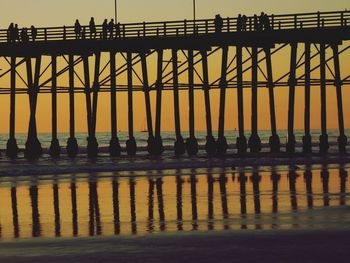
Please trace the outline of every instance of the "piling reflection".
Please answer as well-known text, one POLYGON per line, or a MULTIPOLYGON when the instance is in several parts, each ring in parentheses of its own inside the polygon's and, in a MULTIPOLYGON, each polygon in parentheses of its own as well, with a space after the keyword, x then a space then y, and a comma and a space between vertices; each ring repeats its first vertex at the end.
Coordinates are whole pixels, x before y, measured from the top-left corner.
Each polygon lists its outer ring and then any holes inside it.
MULTIPOLYGON (((15 179, 4 191, 8 191, 8 200, 1 200, 1 211, 9 210, 11 221, 5 220, 0 212, 1 231, 2 239, 28 237, 28 232, 33 237, 65 237, 131 234, 141 234, 157 232, 188 231, 196 230, 200 231, 234 229, 252 229, 289 227, 293 228, 302 226, 306 219, 308 225, 319 224, 319 220, 325 224, 328 220, 326 212, 324 218, 318 214, 313 217, 313 211, 321 212, 323 207, 345 206, 348 202, 349 192, 348 170, 346 167, 332 168, 325 166, 317 170, 307 165, 304 170, 297 170, 290 167, 288 171, 279 171, 273 168, 269 171, 261 172, 257 166, 250 170, 241 168, 236 172, 227 172, 210 169, 206 171, 191 170, 189 175, 181 176, 182 171, 175 171, 176 176, 162 176, 158 173, 152 173, 144 177, 138 177, 134 174, 130 177, 120 177, 116 175, 109 177, 100 177, 97 173, 84 178, 73 174, 68 180, 61 180, 58 175, 44 181, 34 180, 26 184, 18 184, 15 179), (46 200, 52 200, 51 207, 47 207, 46 200), (53 198, 47 198, 48 193, 53 198), (27 203, 31 205, 28 210, 27 203), (8 210, 5 204, 9 204, 8 210)), ((350 219, 346 214, 339 218, 350 219)))

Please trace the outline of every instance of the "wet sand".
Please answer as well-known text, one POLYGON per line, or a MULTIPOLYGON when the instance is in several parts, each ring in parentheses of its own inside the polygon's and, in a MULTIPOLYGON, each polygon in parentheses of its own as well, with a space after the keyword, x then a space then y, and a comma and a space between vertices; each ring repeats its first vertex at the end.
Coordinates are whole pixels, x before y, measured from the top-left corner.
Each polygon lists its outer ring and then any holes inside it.
POLYGON ((315 231, 311 230, 275 231, 253 231, 212 232, 208 233, 152 235, 140 237, 93 238, 81 239, 32 240, 12 242, 2 242, 0 249, 0 261, 9 263, 22 262, 34 262, 38 263, 45 262, 83 262, 87 263, 92 262, 348 262, 350 255, 349 245, 350 241, 350 230, 323 230, 315 231))

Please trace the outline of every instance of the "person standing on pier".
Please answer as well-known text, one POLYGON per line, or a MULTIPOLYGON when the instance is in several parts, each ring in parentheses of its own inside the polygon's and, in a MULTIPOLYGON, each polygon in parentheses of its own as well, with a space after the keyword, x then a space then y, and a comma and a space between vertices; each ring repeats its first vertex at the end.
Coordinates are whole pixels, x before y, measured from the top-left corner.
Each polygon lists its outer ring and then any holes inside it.
POLYGON ((34 42, 36 40, 37 34, 37 30, 32 24, 31 29, 31 33, 32 41, 34 42))
POLYGON ((7 33, 8 38, 8 42, 15 42, 14 39, 14 23, 11 23, 9 26, 7 33))
POLYGON ((216 33, 220 33, 222 32, 223 24, 223 20, 222 18, 219 14, 215 16, 214 24, 215 26, 215 31, 216 33))
POLYGON ((246 15, 243 15, 242 18, 242 31, 247 31, 247 20, 248 20, 246 15))
POLYGON ((107 39, 108 24, 107 19, 105 19, 102 25, 102 37, 103 39, 107 39))
POLYGON ((109 39, 113 39, 114 33, 114 28, 115 24, 114 23, 114 19, 111 19, 111 20, 108 25, 109 37, 109 39))
POLYGON ((14 29, 14 37, 13 35, 14 39, 13 42, 19 41, 20 40, 19 31, 18 24, 15 24, 14 29))
POLYGON ((92 16, 89 24, 90 34, 90 39, 95 39, 96 37, 96 27, 95 22, 93 17, 92 16))
POLYGON ((242 16, 240 13, 237 18, 237 30, 238 32, 242 31, 242 16))
POLYGON ((259 31, 260 29, 258 16, 255 14, 254 17, 254 29, 255 31, 259 31))
POLYGON ((116 38, 119 37, 121 37, 121 26, 119 22, 116 24, 116 38))
POLYGON ((81 35, 81 26, 79 20, 77 19, 75 23, 75 31, 76 39, 79 39, 81 35))

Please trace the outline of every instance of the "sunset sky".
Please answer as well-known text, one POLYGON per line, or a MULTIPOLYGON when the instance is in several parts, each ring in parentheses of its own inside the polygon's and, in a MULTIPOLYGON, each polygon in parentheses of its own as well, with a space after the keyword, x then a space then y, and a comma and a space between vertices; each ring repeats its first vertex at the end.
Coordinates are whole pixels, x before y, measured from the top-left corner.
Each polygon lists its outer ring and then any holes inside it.
MULTIPOLYGON (((77 17, 83 24, 87 24, 91 16, 95 17, 97 24, 105 18, 114 18, 114 0, 63 0, 59 1, 37 0, 0 0, 1 5, 0 28, 7 28, 10 22, 17 22, 20 27, 34 25, 38 27, 51 26, 72 25, 77 17)), ((287 0, 283 1, 269 0, 197 0, 197 18, 213 18, 216 14, 220 14, 224 17, 235 17, 240 13, 250 15, 264 11, 270 14, 279 14, 301 12, 332 11, 350 9, 350 4, 348 0, 287 0)), ((123 23, 130 22, 192 19, 192 4, 192 0, 118 0, 118 20, 123 23)), ((38 128, 40 132, 47 132, 51 130, 50 95, 40 95, 38 110, 38 128)), ((287 112, 288 90, 284 88, 280 90, 276 89, 276 102, 278 129, 285 129, 287 125, 287 112)), ((16 107, 17 112, 16 128, 17 132, 27 132, 29 111, 28 98, 25 94, 19 98, 16 107)), ((99 100, 98 131, 106 131, 110 130, 109 95, 104 93, 99 100)), ((227 98, 227 119, 226 130, 238 128, 237 119, 236 90, 229 90, 227 98)), ((259 129, 269 129, 269 122, 268 99, 266 90, 261 90, 259 94, 259 129)), ((162 130, 172 130, 174 126, 172 106, 172 93, 167 92, 164 101, 164 109, 162 130)), ((59 131, 64 132, 69 129, 68 112, 68 96, 60 95, 58 99, 59 103, 59 131)), ((145 115, 143 93, 138 93, 135 97, 135 131, 140 130, 144 125, 145 115)), ((202 92, 196 92, 196 119, 196 130, 205 130, 204 98, 202 92)), ((328 108, 329 128, 337 128, 335 87, 330 87, 328 94, 328 108)), ((289 69, 289 48, 273 59, 274 67, 274 73, 277 77, 289 69)), ((118 129, 127 130, 126 93, 118 95, 118 129)), ((80 94, 77 98, 77 117, 76 124, 77 131, 86 131, 85 102, 80 94)), ((0 133, 7 133, 9 120, 9 96, 1 96, 3 106, 0 113, 0 133)), ((312 92, 312 128, 319 128, 320 124, 319 97, 319 89, 315 88, 312 92)), ((303 89, 297 89, 296 116, 296 128, 303 128, 303 89)), ((181 108, 182 126, 183 130, 188 130, 188 101, 187 94, 183 93, 181 97, 181 108)), ((220 53, 210 60, 210 81, 217 79, 220 69, 220 53)), ((349 112, 350 98, 349 87, 344 87, 344 97, 345 125, 350 128, 349 112)), ((217 130, 218 106, 218 91, 212 91, 211 96, 213 107, 213 122, 214 130, 217 130)), ((245 90, 245 112, 246 128, 250 129, 250 92, 245 90)), ((350 74, 350 55, 348 51, 341 58, 343 76, 350 74)), ((155 77, 155 57, 149 59, 150 83, 155 77)), ((9 79, 3 78, 0 82, 1 87, 9 87, 9 79)), ((1 69, 8 67, 3 59, 0 59, 1 69)), ((59 80, 59 85, 67 82, 67 76, 59 80)), ((125 84, 125 76, 121 76, 119 83, 125 84)), ((154 93, 152 94, 153 110, 155 105, 154 93)), ((328 50, 326 56, 331 56, 331 50, 328 50)), ((229 53, 232 59, 234 49, 229 53)), ((63 63, 63 59, 59 59, 59 63, 63 63)), ((300 49, 299 56, 304 52, 300 49)), ((23 86, 18 79, 18 85, 23 86)), ((43 68, 47 65, 44 60, 43 68)), ((117 62, 122 60, 119 56, 117 62)), ((106 58, 102 58, 105 63, 106 58)), ((332 62, 329 67, 333 67, 332 62)), ((198 71, 202 71, 199 66, 198 71)), ((182 80, 186 80, 186 75, 182 80)))

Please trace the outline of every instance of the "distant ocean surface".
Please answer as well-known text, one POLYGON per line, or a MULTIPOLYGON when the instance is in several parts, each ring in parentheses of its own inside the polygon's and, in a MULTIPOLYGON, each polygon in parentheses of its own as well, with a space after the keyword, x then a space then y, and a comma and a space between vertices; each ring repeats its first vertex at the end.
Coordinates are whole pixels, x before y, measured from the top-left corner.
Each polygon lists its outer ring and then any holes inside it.
MULTIPOLYGON (((98 132, 96 136, 100 147, 108 147, 110 142, 111 134, 110 132, 98 132)), ((147 146, 148 132, 135 132, 134 135, 136 139, 138 148, 147 146)), ((162 137, 164 146, 173 147, 175 140, 175 132, 162 132, 162 137)), ((51 133, 40 133, 38 136, 43 148, 49 148, 51 141, 51 133)), ((236 143, 236 139, 238 136, 238 131, 226 131, 225 135, 229 144, 232 145, 236 143)), ((87 133, 76 133, 76 138, 77 138, 79 147, 86 147, 87 143, 87 133)), ((27 134, 23 133, 17 133, 16 137, 19 148, 24 148, 27 138, 27 134)), ((336 143, 339 133, 337 129, 328 130, 329 142, 332 143, 336 143)), ((196 131, 196 135, 199 145, 205 145, 206 139, 206 131, 196 131)), ((268 144, 271 133, 270 131, 259 131, 259 135, 263 144, 268 144)), ((65 148, 70 133, 59 133, 58 135, 61 146, 65 148)), ((121 146, 124 147, 128 137, 128 132, 118 132, 118 136, 121 146)), ((8 138, 8 134, 0 134, 0 149, 6 149, 6 146, 8 138)), ((299 146, 302 142, 302 138, 304 134, 304 130, 295 130, 296 141, 299 146)), ((277 132, 279 133, 281 144, 285 144, 287 140, 287 130, 281 130, 277 132)), ((318 143, 320 134, 320 130, 311 130, 313 143, 318 143)), ((185 139, 189 136, 188 131, 183 131, 182 135, 185 139)), ((350 136, 350 129, 346 129, 347 136, 350 136)), ((250 134, 246 131, 246 138, 249 138, 250 134)), ((214 137, 217 138, 217 132, 214 132, 214 137)))

